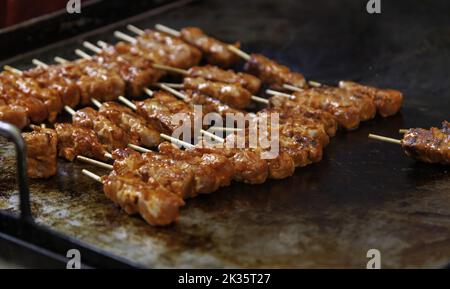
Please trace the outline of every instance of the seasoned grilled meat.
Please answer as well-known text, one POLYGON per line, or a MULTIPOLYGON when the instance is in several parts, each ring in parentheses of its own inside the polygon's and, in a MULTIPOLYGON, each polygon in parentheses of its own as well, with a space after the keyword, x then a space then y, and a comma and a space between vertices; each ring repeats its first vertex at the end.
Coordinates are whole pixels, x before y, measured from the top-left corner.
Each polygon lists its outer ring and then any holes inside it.
POLYGON ((257 93, 261 87, 261 81, 256 77, 250 74, 239 72, 235 72, 232 70, 225 70, 213 65, 207 65, 203 66, 196 66, 192 67, 188 70, 187 75, 192 78, 202 78, 207 80, 225 83, 235 84, 239 84, 253 94, 257 93))
POLYGON ((43 102, 36 98, 28 95, 21 91, 13 87, 7 83, 0 81, 0 101, 11 106, 21 107, 25 109, 27 115, 31 122, 36 123, 40 123, 46 120, 48 115, 47 109, 43 102))
POLYGON ((103 187, 105 195, 124 210, 127 214, 140 214, 145 221, 151 225, 160 226, 171 224, 177 220, 179 215, 179 208, 184 205, 184 201, 180 198, 167 190, 152 178, 144 182, 139 178, 130 174, 126 175, 118 175, 112 173, 109 175, 102 177, 103 187))
POLYGON ((185 77, 183 83, 185 89, 197 91, 203 94, 216 98, 222 102, 236 109, 244 109, 249 106, 252 100, 251 99, 252 94, 244 88, 239 84, 234 84, 217 82, 209 81, 205 79, 201 78, 195 78, 185 77))
POLYGON ((175 147, 171 144, 167 142, 164 142, 159 145, 159 151, 161 154, 170 156, 175 160, 180 161, 185 165, 185 169, 193 171, 195 183, 195 192, 198 194, 204 194, 213 192, 222 187, 230 184, 234 171, 231 163, 225 156, 213 153, 200 154, 194 150, 181 150, 175 147))
POLYGON ((120 105, 114 102, 106 102, 102 104, 99 110, 99 113, 107 118, 116 125, 122 129, 130 134, 134 138, 138 140, 137 143, 144 146, 149 147, 153 147, 157 146, 160 142, 160 133, 157 128, 147 123, 143 117, 137 114, 130 109, 122 105, 120 105))
POLYGON ((131 135, 116 125, 107 118, 92 108, 87 107, 77 111, 72 117, 72 123, 76 126, 92 129, 97 135, 99 140, 105 147, 109 152, 117 148, 126 148, 129 143, 137 145, 138 141, 135 135, 131 135))
POLYGON ((214 112, 219 114, 224 118, 228 112, 232 114, 242 113, 242 111, 233 108, 228 105, 223 103, 217 99, 200 93, 196 91, 190 90, 185 90, 181 92, 187 96, 186 102, 192 105, 202 105, 203 114, 211 113, 214 112))
POLYGON ((67 123, 55 123, 55 129, 58 136, 58 156, 62 157, 70 161, 74 160, 76 156, 81 155, 99 160, 106 160, 105 154, 108 153, 99 141, 94 131, 90 129, 82 127, 78 127, 67 123))
POLYGON ((40 67, 24 71, 24 76, 32 78, 37 82, 43 87, 54 90, 57 92, 63 104, 73 108, 79 104, 81 96, 81 92, 77 84, 74 80, 64 76, 60 74, 58 69, 58 65, 52 65, 46 68, 40 67))
POLYGON ((155 179, 160 184, 171 192, 184 199, 185 198, 192 197, 197 195, 195 184, 195 177, 193 171, 186 169, 186 163, 174 159, 167 155, 160 154, 155 152, 151 152, 140 154, 129 149, 117 150, 113 151, 114 165, 114 170, 119 174, 131 173, 140 177, 144 182, 151 178, 155 179))
POLYGON ((192 150, 194 150, 201 154, 213 153, 225 156, 230 160, 233 166, 234 173, 233 176, 233 180, 251 184, 260 184, 266 181, 266 180, 269 175, 269 171, 267 161, 261 158, 261 150, 257 148, 255 149, 250 148, 246 149, 231 147, 227 147, 222 144, 216 147, 212 144, 207 144, 203 141, 200 141, 198 145, 192 150))
MULTIPOLYGON (((204 57, 208 63, 226 68, 238 61, 238 56, 233 53, 228 49, 227 44, 206 35, 201 29, 194 27, 187 27, 180 31, 181 35, 181 39, 194 46, 201 50, 203 53, 204 57)), ((233 45, 238 48, 241 46, 238 42, 233 45)))
POLYGON ((303 117, 318 121, 324 125, 325 130, 329 137, 335 136, 337 128, 337 123, 333 115, 328 112, 321 109, 316 109, 305 105, 301 105, 295 101, 283 96, 274 96, 269 99, 270 110, 279 113, 281 119, 286 118, 297 117, 303 117))
POLYGON ((450 165, 450 139, 449 122, 444 121, 441 129, 434 127, 430 128, 429 130, 418 128, 409 129, 401 141, 401 145, 407 155, 424 162, 431 163, 438 163, 446 165, 450 165))
POLYGON ((44 105, 47 111, 47 119, 52 122, 55 121, 57 115, 62 109, 62 102, 57 92, 51 89, 43 87, 37 82, 33 79, 29 77, 25 77, 23 74, 21 75, 5 71, 0 73, 0 81, 9 85, 26 95, 26 98, 31 97, 35 98, 41 101, 44 105))
POLYGON ((102 102, 105 101, 115 100, 117 97, 125 94, 126 83, 116 71, 102 67, 96 60, 79 59, 74 61, 62 64, 54 67, 56 73, 71 80, 76 82, 81 92, 81 97, 80 101, 81 105, 91 105, 91 98, 94 98, 102 102))
POLYGON ((275 62, 260 54, 251 54, 251 58, 247 62, 244 69, 248 72, 258 77, 263 82, 269 85, 273 88, 278 89, 283 89, 283 84, 287 84, 302 88, 307 86, 304 76, 301 74, 296 72, 292 72, 288 67, 275 62))
POLYGON ((193 46, 175 37, 173 37, 164 33, 148 29, 146 30, 144 35, 137 37, 138 46, 146 50, 149 58, 153 58, 153 62, 167 65, 184 69, 186 69, 199 64, 202 54, 200 50, 193 46))
POLYGON ((322 86, 320 89, 322 93, 329 95, 335 96, 337 98, 345 99, 353 103, 355 107, 359 110, 360 121, 366 121, 374 118, 376 114, 376 106, 372 98, 367 95, 363 94, 356 93, 351 91, 340 88, 327 86, 322 86))
POLYGON ((401 92, 397 90, 389 89, 382 89, 374 87, 359 84, 354 82, 348 81, 341 81, 338 85, 342 88, 351 91, 357 95, 370 97, 374 101, 376 108, 378 112, 381 116, 386 117, 391 116, 397 113, 400 109, 402 105, 403 100, 403 96, 401 92))
POLYGON ((155 83, 164 75, 163 71, 154 69, 152 65, 152 61, 144 57, 143 53, 137 50, 133 45, 122 42, 108 46, 99 54, 94 58, 107 69, 117 71, 126 84, 126 91, 129 96, 134 97, 141 95, 143 91, 143 89, 151 84, 155 83))
POLYGON ((38 127, 33 127, 33 131, 28 133, 23 133, 22 135, 27 145, 27 173, 30 178, 47 178, 56 174, 57 170, 57 135, 55 130, 38 127))
POLYGON ((359 125, 360 121, 360 111, 353 101, 340 95, 329 94, 324 92, 322 88, 310 88, 312 89, 307 89, 301 92, 294 92, 292 100, 300 105, 309 106, 317 109, 321 109, 326 111, 333 115, 336 120, 338 125, 348 130, 356 129, 359 125))
POLYGON ((193 135, 196 128, 201 129, 202 127, 202 120, 200 114, 196 114, 191 106, 183 101, 166 92, 159 91, 154 93, 152 98, 149 98, 143 101, 135 102, 137 109, 137 113, 142 116, 162 133, 170 134, 183 123, 190 122, 193 135), (180 119, 184 115, 180 122, 181 123, 175 122, 174 114, 179 114, 180 119))
POLYGON ((29 120, 27 114, 26 109, 16 105, 8 105, 0 99, 0 121, 8 122, 9 123, 14 125, 20 129, 21 129, 28 125, 29 124, 29 120))

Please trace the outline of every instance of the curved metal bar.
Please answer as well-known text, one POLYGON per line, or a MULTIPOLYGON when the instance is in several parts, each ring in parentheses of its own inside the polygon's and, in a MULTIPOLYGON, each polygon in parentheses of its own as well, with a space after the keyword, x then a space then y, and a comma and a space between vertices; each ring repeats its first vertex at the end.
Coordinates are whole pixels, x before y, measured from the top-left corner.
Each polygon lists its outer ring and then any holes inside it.
POLYGON ((0 135, 5 137, 14 142, 15 146, 16 154, 17 176, 18 184, 19 188, 21 219, 28 221, 32 221, 32 217, 30 203, 30 197, 27 174, 26 149, 26 144, 23 138, 19 129, 13 125, 0 121, 0 135))

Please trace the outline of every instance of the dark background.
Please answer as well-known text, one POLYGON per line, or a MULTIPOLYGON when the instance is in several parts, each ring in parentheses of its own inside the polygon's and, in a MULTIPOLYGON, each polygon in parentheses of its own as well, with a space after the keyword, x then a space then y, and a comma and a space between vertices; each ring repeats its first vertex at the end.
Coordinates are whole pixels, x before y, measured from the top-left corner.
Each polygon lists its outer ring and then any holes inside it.
MULTIPOLYGON (((325 151, 324 161, 298 170, 294 177, 281 181, 271 181, 259 186, 235 184, 211 195, 190 200, 184 209, 179 224, 162 229, 148 227, 141 221, 115 212, 111 218, 111 204, 105 200, 99 201, 101 188, 78 174, 83 165, 62 163, 56 180, 33 183, 35 201, 42 207, 50 206, 56 210, 63 204, 69 215, 83 223, 83 232, 64 222, 56 222, 53 216, 37 210, 36 214, 43 223, 114 253, 149 266, 164 267, 190 266, 195 267, 365 267, 367 249, 374 248, 381 250, 383 267, 442 267, 450 261, 450 187, 448 167, 418 163, 406 157, 398 146, 367 139, 369 132, 400 138, 399 128, 438 126, 442 120, 449 118, 450 98, 450 5, 449 1, 382 1, 382 14, 372 16, 366 12, 366 1, 263 1, 212 1, 196 2, 155 15, 148 14, 60 42, 19 56, 24 47, 17 45, 24 39, 11 39, 0 43, 6 55, 16 56, 3 62, 22 68, 30 67, 31 58, 36 57, 50 63, 54 55, 74 58, 73 49, 79 48, 83 39, 113 41, 112 32, 130 22, 142 27, 150 27, 159 22, 175 28, 192 25, 201 27, 208 33, 227 41, 241 40, 244 51, 262 53, 305 74, 308 79, 334 84, 341 79, 355 80, 366 84, 399 89, 405 94, 405 104, 400 114, 386 119, 378 118, 365 123, 355 132, 340 132, 325 151), (117 239, 113 233, 117 226, 124 226, 130 234, 127 240, 117 239), (162 242, 162 247, 145 247, 152 242, 162 242), (48 191, 56 192, 51 195, 61 202, 49 201, 48 191), (185 261, 186 254, 192 254, 195 258, 185 261), (71 215, 70 207, 79 209, 71 215)), ((34 26, 31 30, 21 30, 29 38, 45 39, 53 36, 38 31, 46 31, 47 27, 34 26)), ((126 14, 125 10, 107 10, 114 15, 126 14)), ((63 20, 54 26, 66 32, 63 20)))

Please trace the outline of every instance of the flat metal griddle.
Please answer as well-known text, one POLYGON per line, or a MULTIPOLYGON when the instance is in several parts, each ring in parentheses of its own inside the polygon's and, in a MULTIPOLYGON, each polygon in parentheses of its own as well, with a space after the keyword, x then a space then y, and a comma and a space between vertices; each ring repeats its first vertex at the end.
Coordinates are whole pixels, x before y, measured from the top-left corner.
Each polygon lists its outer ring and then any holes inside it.
MULTIPOLYGON (((450 260, 450 179, 447 167, 421 164, 407 158, 396 145, 368 140, 367 133, 372 132, 399 138, 398 128, 428 127, 448 118, 450 93, 449 71, 450 63, 450 34, 449 3, 435 1, 427 4, 420 1, 382 1, 382 15, 368 15, 365 10, 366 1, 246 1, 238 3, 217 0, 195 2, 150 16, 133 18, 130 22, 140 27, 150 27, 159 22, 175 28, 192 25, 201 27, 210 34, 227 41, 241 40, 244 51, 260 52, 304 73, 308 78, 327 83, 336 83, 341 79, 352 79, 363 83, 400 89, 405 95, 404 107, 399 115, 386 119, 378 118, 362 124, 358 130, 350 133, 340 132, 326 149, 323 162, 298 169, 293 177, 282 181, 269 181, 262 185, 253 186, 236 183, 210 195, 199 197, 188 201, 177 224, 163 228, 151 227, 138 217, 131 217, 120 211, 103 195, 101 186, 81 174, 81 168, 87 168, 100 174, 101 170, 84 164, 59 161, 58 175, 48 180, 30 181, 32 211, 37 223, 119 258, 122 262, 154 268, 177 267, 248 267, 313 268, 322 267, 345 268, 364 268, 367 262, 366 253, 371 247, 381 250, 382 267, 444 267, 450 260)), ((6 63, 26 69, 34 56, 49 63, 55 55, 74 59, 73 49, 81 47, 82 40, 98 40, 113 41, 112 32, 117 27, 123 29, 125 22, 28 54, 6 63)), ((11 144, 2 141, 0 145, 0 209, 17 214, 18 206, 13 149, 11 144)))

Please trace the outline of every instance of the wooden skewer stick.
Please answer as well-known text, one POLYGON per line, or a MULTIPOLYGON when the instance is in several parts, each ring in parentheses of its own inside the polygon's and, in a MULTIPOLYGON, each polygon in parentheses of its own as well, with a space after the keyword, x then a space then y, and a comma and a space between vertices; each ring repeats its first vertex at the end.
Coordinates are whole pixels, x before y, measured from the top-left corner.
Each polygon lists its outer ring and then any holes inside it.
POLYGON ((137 108, 135 104, 126 98, 122 96, 120 96, 119 95, 118 100, 133 110, 137 110, 137 108))
POLYGON ((97 175, 89 171, 89 170, 84 169, 83 168, 82 173, 85 175, 89 177, 98 182, 103 183, 100 176, 97 175))
POLYGON ((183 100, 187 100, 189 98, 186 95, 168 86, 164 84, 159 84, 159 85, 162 89, 167 91, 173 94, 179 98, 183 100))
POLYGON ((155 27, 155 29, 160 31, 166 33, 175 37, 180 37, 181 35, 181 33, 180 32, 176 30, 161 24, 156 24, 155 27))
POLYGON ((75 51, 75 55, 76 54, 82 58, 89 60, 93 59, 92 58, 92 56, 91 56, 85 52, 79 49, 76 49, 75 51))
POLYGON ((145 31, 131 24, 129 24, 126 26, 128 30, 140 36, 144 35, 145 33, 145 31))
POLYGON ((57 56, 55 57, 54 58, 55 62, 59 63, 60 64, 68 63, 69 61, 61 57, 57 56))
POLYGON ((274 95, 277 96, 275 95, 283 96, 288 98, 292 98, 293 96, 293 95, 282 92, 281 92, 274 90, 268 89, 267 88, 266 93, 270 95, 274 95))
POLYGON ((119 31, 115 31, 114 34, 115 37, 121 40, 123 40, 132 44, 136 44, 137 42, 137 40, 133 37, 124 33, 119 31))
POLYGON ((108 47, 108 43, 107 43, 103 41, 99 40, 98 42, 97 40, 97 45, 104 49, 106 49, 108 47))
POLYGON ((165 65, 159 64, 153 64, 153 67, 158 69, 163 70, 180 74, 184 75, 188 75, 189 74, 187 70, 182 69, 165 65))
POLYGON ((368 136, 369 138, 378 140, 391 143, 397 144, 401 144, 401 142, 400 140, 391 138, 378 135, 373 134, 369 134, 368 136))
POLYGON ((400 134, 404 134, 408 132, 410 130, 408 129, 400 129, 399 132, 400 134))
POLYGON ((233 45, 228 45, 227 47, 229 50, 237 55, 247 61, 249 61, 251 57, 249 54, 236 47, 233 45))
POLYGON ((285 88, 289 90, 294 91, 300 92, 304 91, 304 89, 294 86, 287 84, 283 84, 283 88, 285 88))
POLYGON ((194 145, 191 144, 178 139, 172 137, 168 135, 161 133, 160 136, 164 139, 180 146, 183 146, 187 148, 194 148, 194 145))
POLYGON ((309 84, 314 87, 320 87, 323 85, 321 83, 314 81, 308 81, 309 84))
POLYGON ((132 144, 128 144, 128 147, 134 150, 142 153, 146 153, 152 151, 143 147, 132 144))
POLYGON ((80 156, 77 156, 77 160, 94 165, 105 169, 111 170, 113 169, 113 165, 112 165, 102 162, 89 158, 82 156, 78 155, 80 156))
POLYGON ((83 44, 84 47, 91 50, 92 51, 98 54, 102 52, 102 49, 98 47, 92 43, 87 41, 84 41, 83 44))
POLYGON ((181 83, 171 83, 163 82, 159 82, 160 85, 164 84, 165 85, 171 88, 181 89, 185 86, 181 83))
POLYGON ((33 58, 32 63, 36 66, 44 68, 48 68, 50 66, 48 65, 47 64, 43 62, 38 59, 34 59, 33 58))
POLYGON ((11 66, 7 65, 6 65, 3 67, 4 69, 5 70, 18 75, 23 75, 23 72, 20 70, 11 66))

